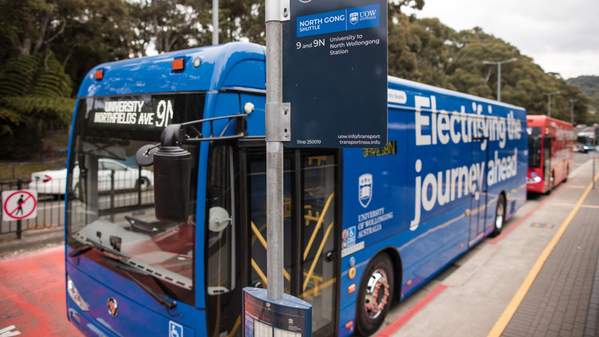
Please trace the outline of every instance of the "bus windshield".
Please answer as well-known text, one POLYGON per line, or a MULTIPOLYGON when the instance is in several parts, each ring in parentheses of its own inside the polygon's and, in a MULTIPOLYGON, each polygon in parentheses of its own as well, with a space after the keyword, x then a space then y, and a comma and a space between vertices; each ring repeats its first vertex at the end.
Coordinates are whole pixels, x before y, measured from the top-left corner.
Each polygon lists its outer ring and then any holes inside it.
MULTIPOLYGON (((129 267, 136 268, 145 276, 136 281, 148 282, 154 286, 157 279, 161 288, 172 289, 167 293, 176 299, 189 303, 193 303, 193 288, 195 236, 195 207, 191 207, 186 221, 178 223, 158 220, 155 216, 153 184, 154 175, 152 166, 138 167, 135 156, 138 149, 147 144, 157 144, 160 140, 161 130, 170 123, 183 121, 200 116, 203 110, 202 94, 188 94, 157 101, 154 96, 85 99, 80 101, 70 160, 68 243, 74 250, 86 245, 94 247, 94 252, 117 257, 129 267), (164 106, 172 106, 171 114, 167 108, 164 119, 151 121, 147 116, 141 117, 143 111, 137 101, 148 105, 148 111, 164 106), (135 108, 136 103, 138 112, 121 112, 129 107, 135 108), (142 118, 154 124, 137 124, 142 118), (125 115, 118 115, 115 110, 125 115)), ((191 203, 195 204, 197 173, 195 168, 190 187, 191 203)), ((119 272, 113 263, 102 263, 102 259, 94 259, 105 267, 119 272)), ((195 147, 189 149, 196 157, 199 150, 195 147)), ((131 273, 123 273, 127 277, 133 277, 131 273)), ((96 255, 103 254, 90 254, 90 258, 96 255)))
POLYGON ((529 127, 528 130, 529 157, 529 167, 533 167, 538 168, 541 164, 541 129, 538 127, 529 127))

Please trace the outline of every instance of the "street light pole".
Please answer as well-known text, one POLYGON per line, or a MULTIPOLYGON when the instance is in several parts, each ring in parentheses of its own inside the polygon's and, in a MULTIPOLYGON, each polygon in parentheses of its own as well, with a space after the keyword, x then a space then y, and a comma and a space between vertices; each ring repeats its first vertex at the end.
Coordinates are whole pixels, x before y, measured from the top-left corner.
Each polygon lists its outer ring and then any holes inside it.
POLYGON ((213 28, 212 37, 212 45, 218 45, 219 43, 219 0, 213 0, 212 3, 213 4, 212 13, 213 28))
POLYGON ((500 61, 483 61, 483 64, 490 65, 496 65, 497 67, 497 101, 501 101, 501 89, 502 65, 504 64, 511 63, 517 61, 517 58, 513 58, 509 59, 500 61))
POLYGON ((559 90, 554 92, 548 93, 543 94, 546 95, 548 98, 548 116, 551 117, 552 115, 552 99, 551 101, 552 96, 560 94, 559 90))
POLYGON ((570 99, 571 107, 570 113, 571 115, 571 123, 573 126, 575 122, 574 115, 574 111, 575 105, 577 101, 576 99, 570 99))

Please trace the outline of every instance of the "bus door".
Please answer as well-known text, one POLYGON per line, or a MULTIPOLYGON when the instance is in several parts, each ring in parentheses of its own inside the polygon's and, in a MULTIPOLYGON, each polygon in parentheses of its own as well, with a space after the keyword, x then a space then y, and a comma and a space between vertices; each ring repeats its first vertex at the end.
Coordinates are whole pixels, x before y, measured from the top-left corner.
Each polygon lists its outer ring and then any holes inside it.
POLYGON ((469 244, 474 244, 484 237, 486 217, 487 217, 487 194, 488 189, 487 182, 487 164, 489 160, 489 145, 488 138, 482 137, 474 138, 472 143, 472 167, 476 167, 477 173, 477 177, 474 183, 475 189, 474 193, 470 193, 471 201, 471 207, 468 213, 470 218, 470 233, 469 244), (487 143, 483 150, 482 145, 486 141, 487 143))
POLYGON ((543 161, 544 169, 543 167, 544 177, 544 182, 547 190, 553 189, 554 179, 552 172, 552 152, 553 140, 550 135, 545 134, 543 138, 543 161))
MULTIPOLYGON (((339 255, 338 246, 338 234, 336 191, 338 182, 337 157, 335 152, 305 151, 286 151, 284 166, 284 232, 284 279, 286 292, 305 300, 313 305, 313 335, 318 336, 329 336, 335 333, 339 255)), ((267 287, 266 257, 267 239, 266 208, 266 168, 264 147, 243 149, 241 163, 244 167, 245 180, 242 184, 245 194, 245 250, 246 285, 256 287, 267 287)))

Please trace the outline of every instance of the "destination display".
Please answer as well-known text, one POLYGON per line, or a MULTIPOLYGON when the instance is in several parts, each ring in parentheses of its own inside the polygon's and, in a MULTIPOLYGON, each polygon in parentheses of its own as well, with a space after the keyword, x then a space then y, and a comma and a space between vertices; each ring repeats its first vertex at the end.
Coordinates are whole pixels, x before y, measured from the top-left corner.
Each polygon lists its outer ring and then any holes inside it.
POLYGON ((119 97, 95 98, 91 115, 88 121, 92 124, 99 124, 119 126, 139 126, 153 128, 163 128, 169 125, 173 119, 174 113, 175 98, 171 96, 146 96, 142 96, 121 98, 119 97))
POLYGON ((141 95, 92 97, 82 98, 79 102, 78 114, 84 114, 83 118, 87 130, 86 135, 111 136, 120 131, 134 132, 137 136, 150 139, 157 139, 164 128, 173 123, 180 123, 201 118, 203 114, 205 94, 200 93, 141 95))
POLYGON ((292 0, 290 9, 291 15, 290 21, 284 23, 283 54, 284 79, 283 92, 285 102, 291 103, 291 142, 285 145, 293 147, 351 147, 374 148, 387 146, 387 0, 336 0, 318 1, 292 0))

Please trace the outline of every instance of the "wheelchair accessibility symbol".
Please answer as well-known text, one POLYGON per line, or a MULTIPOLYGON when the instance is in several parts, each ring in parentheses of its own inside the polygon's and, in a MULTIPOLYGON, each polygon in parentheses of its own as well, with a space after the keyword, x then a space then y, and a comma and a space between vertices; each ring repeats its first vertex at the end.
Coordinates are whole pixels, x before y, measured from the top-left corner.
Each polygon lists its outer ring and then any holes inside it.
POLYGON ((179 324, 171 321, 169 321, 169 337, 184 337, 184 331, 182 325, 179 324))

